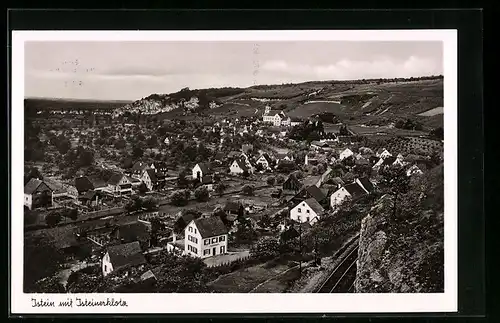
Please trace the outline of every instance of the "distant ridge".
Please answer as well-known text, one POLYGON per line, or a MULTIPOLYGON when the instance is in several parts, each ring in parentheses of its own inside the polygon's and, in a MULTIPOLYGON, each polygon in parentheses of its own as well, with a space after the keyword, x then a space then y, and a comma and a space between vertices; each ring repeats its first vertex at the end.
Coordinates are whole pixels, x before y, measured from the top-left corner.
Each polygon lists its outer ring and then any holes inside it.
POLYGON ((79 102, 100 103, 122 103, 127 104, 135 101, 133 100, 112 100, 92 99, 88 99, 66 98, 61 98, 39 97, 26 97, 23 99, 28 100, 33 100, 50 101, 54 101, 75 102, 79 102))

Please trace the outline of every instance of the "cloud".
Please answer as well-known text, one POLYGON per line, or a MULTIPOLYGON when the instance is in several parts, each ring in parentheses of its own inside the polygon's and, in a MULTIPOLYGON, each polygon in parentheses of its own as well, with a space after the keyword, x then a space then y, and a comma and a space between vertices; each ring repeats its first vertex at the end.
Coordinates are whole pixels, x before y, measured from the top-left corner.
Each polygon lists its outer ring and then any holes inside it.
POLYGON ((261 65, 261 71, 264 73, 269 73, 300 77, 304 79, 312 79, 319 78, 324 80, 329 79, 345 80, 352 79, 405 77, 420 76, 442 73, 436 61, 432 59, 414 56, 410 56, 405 60, 396 61, 385 58, 379 58, 371 61, 342 59, 333 64, 324 65, 304 64, 291 64, 280 60, 268 61, 261 65))

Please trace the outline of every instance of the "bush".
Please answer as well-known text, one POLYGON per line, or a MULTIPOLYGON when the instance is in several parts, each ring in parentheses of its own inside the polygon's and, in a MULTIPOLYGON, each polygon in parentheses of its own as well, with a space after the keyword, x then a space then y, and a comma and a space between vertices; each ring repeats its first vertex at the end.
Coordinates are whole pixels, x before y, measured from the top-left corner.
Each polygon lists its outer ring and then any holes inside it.
POLYGON ((268 177, 266 181, 268 185, 273 186, 276 182, 276 181, 275 177, 271 176, 269 177, 268 177))
POLYGON ((46 215, 45 220, 45 221, 47 225, 52 227, 57 225, 61 220, 62 217, 61 216, 58 212, 53 212, 46 215))
POLYGON ((280 250, 279 243, 278 239, 273 237, 265 237, 259 241, 251 247, 250 254, 254 257, 260 260, 267 260, 272 259, 276 257, 280 254, 280 250))
POLYGON ((242 192, 244 194, 250 196, 254 194, 254 189, 255 189, 253 185, 245 185, 244 187, 243 185, 242 192))
POLYGON ((200 187, 195 190, 194 195, 197 201, 201 202, 205 202, 208 201, 210 196, 209 195, 208 189, 205 187, 200 187))
POLYGON ((171 197, 171 204, 177 206, 184 206, 188 204, 188 200, 189 200, 191 193, 189 190, 181 190, 173 193, 171 197))

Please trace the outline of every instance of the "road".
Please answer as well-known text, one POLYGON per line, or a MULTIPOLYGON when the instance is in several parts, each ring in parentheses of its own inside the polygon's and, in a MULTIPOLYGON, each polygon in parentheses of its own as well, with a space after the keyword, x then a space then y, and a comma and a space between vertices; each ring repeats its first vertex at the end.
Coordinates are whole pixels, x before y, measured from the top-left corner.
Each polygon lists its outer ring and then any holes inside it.
POLYGON ((358 256, 358 250, 359 248, 358 243, 359 239, 354 239, 353 243, 351 243, 344 248, 347 250, 355 244, 355 247, 344 255, 341 262, 338 264, 328 278, 319 289, 316 293, 345 293, 349 292, 353 290, 353 284, 355 279, 356 273, 356 263, 358 256))

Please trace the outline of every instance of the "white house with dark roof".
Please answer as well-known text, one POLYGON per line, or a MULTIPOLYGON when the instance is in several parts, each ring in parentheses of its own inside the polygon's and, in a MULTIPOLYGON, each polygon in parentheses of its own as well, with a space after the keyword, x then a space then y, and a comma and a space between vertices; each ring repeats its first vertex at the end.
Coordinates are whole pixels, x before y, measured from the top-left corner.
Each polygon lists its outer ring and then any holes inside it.
POLYGON ((185 234, 185 254, 200 258, 206 258, 227 253, 228 237, 228 230, 220 218, 221 217, 209 217, 205 218, 200 218, 193 220, 186 226, 184 234, 185 234))
POLYGON ((339 155, 339 160, 342 160, 354 155, 353 151, 348 148, 344 149, 339 155))
POLYGON ((199 163, 195 165, 192 170, 192 178, 195 179, 202 181, 202 178, 207 175, 212 175, 212 171, 209 163, 199 163))
POLYGON ((102 268, 103 276, 106 276, 112 272, 121 269, 142 265, 146 263, 146 260, 142 252, 139 241, 129 243, 112 246, 107 248, 107 252, 102 259, 102 268))
POLYGON ((299 203, 293 208, 290 211, 290 218, 295 221, 302 223, 306 222, 312 225, 319 220, 326 210, 318 202, 315 198, 309 198, 299 203))
POLYGON ((391 157, 392 155, 387 149, 383 148, 379 148, 376 152, 376 156, 380 158, 384 158, 391 157))
POLYGON ((368 194, 367 190, 361 185, 357 181, 349 184, 342 187, 333 193, 330 197, 330 205, 332 209, 334 209, 341 204, 347 199, 356 199, 363 196, 368 194))
POLYGON ((267 105, 264 113, 263 116, 263 122, 270 123, 271 123, 275 126, 290 126, 291 122, 291 121, 290 117, 287 117, 285 113, 281 110, 273 110, 268 106, 267 105))
POLYGON ((124 195, 128 195, 132 193, 132 184, 130 180, 123 174, 119 173, 115 173, 117 174, 112 175, 110 179, 108 181, 106 190, 110 193, 116 196, 124 195))
POLYGON ((423 173, 421 169, 415 164, 408 168, 406 173, 408 177, 409 176, 418 175, 422 175, 423 173))
POLYGON ((145 184, 148 189, 148 190, 152 191, 157 189, 162 188, 165 183, 165 175, 161 172, 154 169, 149 168, 145 170, 144 170, 141 177, 141 181, 145 184))
POLYGON ((24 186, 24 205, 31 210, 38 207, 49 206, 53 206, 53 191, 46 183, 41 180, 33 178, 24 186))
POLYGON ((255 163, 258 164, 259 164, 265 169, 266 169, 270 168, 272 161, 272 160, 268 154, 266 152, 259 157, 255 163))
POLYGON ((230 166, 230 173, 238 175, 239 174, 243 174, 246 170, 248 173, 252 173, 252 169, 248 167, 247 163, 243 160, 245 159, 238 158, 237 160, 236 158, 230 166))

